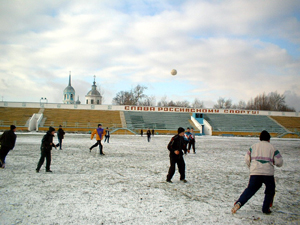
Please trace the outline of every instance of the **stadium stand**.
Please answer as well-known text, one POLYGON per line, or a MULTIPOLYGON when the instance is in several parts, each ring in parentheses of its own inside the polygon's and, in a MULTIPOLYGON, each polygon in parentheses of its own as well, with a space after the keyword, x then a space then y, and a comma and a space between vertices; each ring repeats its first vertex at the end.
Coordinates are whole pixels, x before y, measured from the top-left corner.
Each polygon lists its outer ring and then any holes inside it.
POLYGON ((39 109, 37 108, 16 108, 4 107, 0 107, 0 127, 1 129, 5 129, 11 125, 12 124, 16 125, 18 127, 25 127, 26 125, 26 123, 31 117, 34 113, 38 113, 39 109))
POLYGON ((262 130, 266 130, 271 133, 282 133, 286 132, 285 128, 281 126, 267 116, 244 115, 221 114, 204 114, 204 119, 208 121, 212 127, 214 132, 215 131, 220 131, 225 132, 223 131, 240 132, 261 132, 262 130))
MULTIPOLYGON (((78 130, 83 128, 87 128, 87 130, 91 130, 88 128, 96 128, 99 123, 101 123, 103 127, 109 127, 111 128, 122 127, 122 124, 119 111, 97 110, 83 110, 77 109, 75 110, 71 109, 45 109, 43 113, 44 115, 45 121, 42 127, 48 128, 50 126, 59 127, 57 126, 61 125, 65 128, 74 128, 73 130, 78 130)), ((69 129, 67 130, 71 130, 73 129, 69 129)))
POLYGON ((293 132, 300 132, 300 117, 289 117, 275 116, 271 116, 272 120, 273 119, 290 131, 293 132))
POLYGON ((146 129, 148 128, 158 130, 177 130, 180 126, 185 128, 187 127, 191 127, 190 120, 191 116, 190 113, 178 113, 156 112, 143 112, 129 111, 125 111, 124 113, 127 125, 128 128, 137 131, 141 129, 146 129))
MULTIPOLYGON (((195 131, 199 131, 191 120, 191 113, 156 112, 134 111, 95 110, 75 109, 45 108, 0 107, 0 130, 6 130, 11 124, 15 124, 21 130, 27 131, 28 121, 34 113, 43 113, 43 119, 39 126, 39 131, 45 131, 51 126, 57 127, 61 124, 65 130, 69 132, 88 132, 97 127, 97 123, 102 123, 103 127, 109 127, 112 133, 117 134, 139 134, 141 129, 146 130, 147 128, 154 129, 156 134, 175 134, 179 126, 184 127, 194 127, 195 131)), ((282 137, 300 137, 300 117, 273 116, 251 115, 223 114, 203 114, 205 119, 212 127, 212 135, 256 136, 264 129, 269 131, 273 136, 282 137)))

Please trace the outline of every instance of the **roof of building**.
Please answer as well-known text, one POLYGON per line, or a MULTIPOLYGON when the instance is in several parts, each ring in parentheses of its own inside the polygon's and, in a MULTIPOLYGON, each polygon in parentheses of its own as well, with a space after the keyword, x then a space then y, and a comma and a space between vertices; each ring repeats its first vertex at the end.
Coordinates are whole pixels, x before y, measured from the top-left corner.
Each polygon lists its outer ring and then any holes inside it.
POLYGON ((68 93, 73 92, 75 95, 75 90, 71 85, 71 74, 70 72, 69 78, 69 82, 68 86, 64 89, 64 93, 68 93))
POLYGON ((101 95, 99 91, 97 90, 97 86, 95 80, 95 75, 94 77, 94 81, 92 87, 92 89, 87 93, 86 97, 91 96, 97 96, 101 97, 101 95))

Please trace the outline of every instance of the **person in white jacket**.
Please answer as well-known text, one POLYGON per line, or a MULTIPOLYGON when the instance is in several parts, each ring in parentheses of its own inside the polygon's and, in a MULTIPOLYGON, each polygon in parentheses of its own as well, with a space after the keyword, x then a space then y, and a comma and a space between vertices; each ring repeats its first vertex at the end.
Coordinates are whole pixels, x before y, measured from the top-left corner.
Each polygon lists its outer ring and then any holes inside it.
POLYGON ((248 166, 250 170, 250 177, 248 187, 244 191, 239 198, 235 203, 233 208, 232 208, 231 212, 234 213, 239 209, 260 189, 263 183, 266 187, 265 192, 265 196, 262 208, 262 212, 266 214, 270 214, 271 212, 270 207, 272 206, 275 193, 274 165, 280 168, 283 164, 283 160, 281 155, 279 151, 274 148, 274 146, 270 142, 271 135, 265 130, 260 133, 260 142, 252 145, 245 156, 245 161, 248 166))

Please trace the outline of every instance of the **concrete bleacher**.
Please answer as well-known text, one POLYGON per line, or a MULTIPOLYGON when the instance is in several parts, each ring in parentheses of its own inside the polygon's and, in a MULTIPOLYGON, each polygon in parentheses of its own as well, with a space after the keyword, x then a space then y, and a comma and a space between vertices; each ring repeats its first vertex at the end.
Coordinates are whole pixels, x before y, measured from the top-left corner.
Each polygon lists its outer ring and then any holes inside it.
MULTIPOLYGON (((28 121, 34 113, 43 113, 43 119, 39 126, 39 130, 43 131, 52 126, 56 128, 61 124, 66 131, 73 132, 88 132, 97 127, 97 123, 102 123, 103 127, 108 127, 117 134, 128 134, 139 133, 141 129, 146 130, 147 128, 154 129, 157 134, 173 134, 177 132, 178 127, 194 127, 197 134, 198 129, 191 121, 191 113, 161 112, 129 111, 100 110, 78 109, 44 108, 10 107, 0 107, 0 129, 3 130, 8 128, 11 124, 15 124, 20 130, 26 130, 28 121)), ((212 126, 213 135, 237 135, 251 136, 259 134, 264 129, 269 131, 273 136, 295 137, 289 133, 296 133, 299 137, 300 123, 300 117, 274 116, 252 115, 222 114, 211 114, 203 114, 208 123, 212 126), (287 136, 286 133, 290 134, 287 136)))
POLYGON ((191 116, 189 113, 178 113, 156 112, 145 112, 129 111, 125 111, 124 113, 127 125, 128 128, 133 130, 146 129, 148 128, 158 130, 177 130, 180 126, 185 128, 187 127, 191 127, 191 125, 189 121, 191 116))
POLYGON ((16 125, 18 127, 25 127, 26 123, 31 117, 34 113, 38 113, 39 109, 35 108, 16 108, 4 107, 0 107, 0 127, 3 128, 9 127, 12 124, 16 125))
POLYGON ((273 119, 280 124, 290 131, 293 132, 300 132, 300 117, 289 117, 275 116, 271 116, 272 120, 273 119))
POLYGON ((57 127, 61 125, 65 128, 74 128, 76 131, 79 128, 87 128, 89 131, 89 128, 96 128, 99 123, 101 123, 103 127, 122 127, 121 122, 120 115, 120 111, 96 110, 82 110, 78 109, 74 110, 70 109, 45 109, 43 113, 45 120, 41 127, 47 127, 52 126, 57 127))
POLYGON ((282 133, 286 132, 285 128, 281 126, 267 116, 245 115, 220 114, 204 114, 204 119, 212 126, 213 130, 214 131, 218 131, 225 132, 223 131, 237 132, 235 131, 242 132, 261 132, 262 130, 266 130, 271 133, 282 133))

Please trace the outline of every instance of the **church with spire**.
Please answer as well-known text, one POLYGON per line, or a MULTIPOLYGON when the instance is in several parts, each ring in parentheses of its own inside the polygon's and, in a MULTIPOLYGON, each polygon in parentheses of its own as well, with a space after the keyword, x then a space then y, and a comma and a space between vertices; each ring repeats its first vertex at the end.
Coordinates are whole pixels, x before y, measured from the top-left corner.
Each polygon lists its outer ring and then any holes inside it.
POLYGON ((64 95, 63 103, 66 104, 75 104, 75 90, 71 85, 71 70, 69 73, 69 82, 68 86, 64 89, 63 95, 64 95))
MULTIPOLYGON (((101 105, 102 103, 102 97, 100 93, 97 89, 96 81, 95 80, 96 76, 94 76, 94 81, 92 87, 92 88, 87 94, 85 97, 86 101, 86 104, 94 105, 101 105)), ((75 89, 72 87, 71 82, 71 70, 69 73, 69 82, 68 86, 64 89, 63 96, 63 103, 66 104, 81 104, 80 100, 79 99, 79 95, 77 100, 75 100, 75 89)))
POLYGON ((92 88, 87 94, 85 97, 86 101, 86 104, 90 104, 101 105, 102 103, 102 97, 100 93, 97 89, 96 81, 95 80, 96 76, 94 74, 94 81, 92 87, 92 88))

